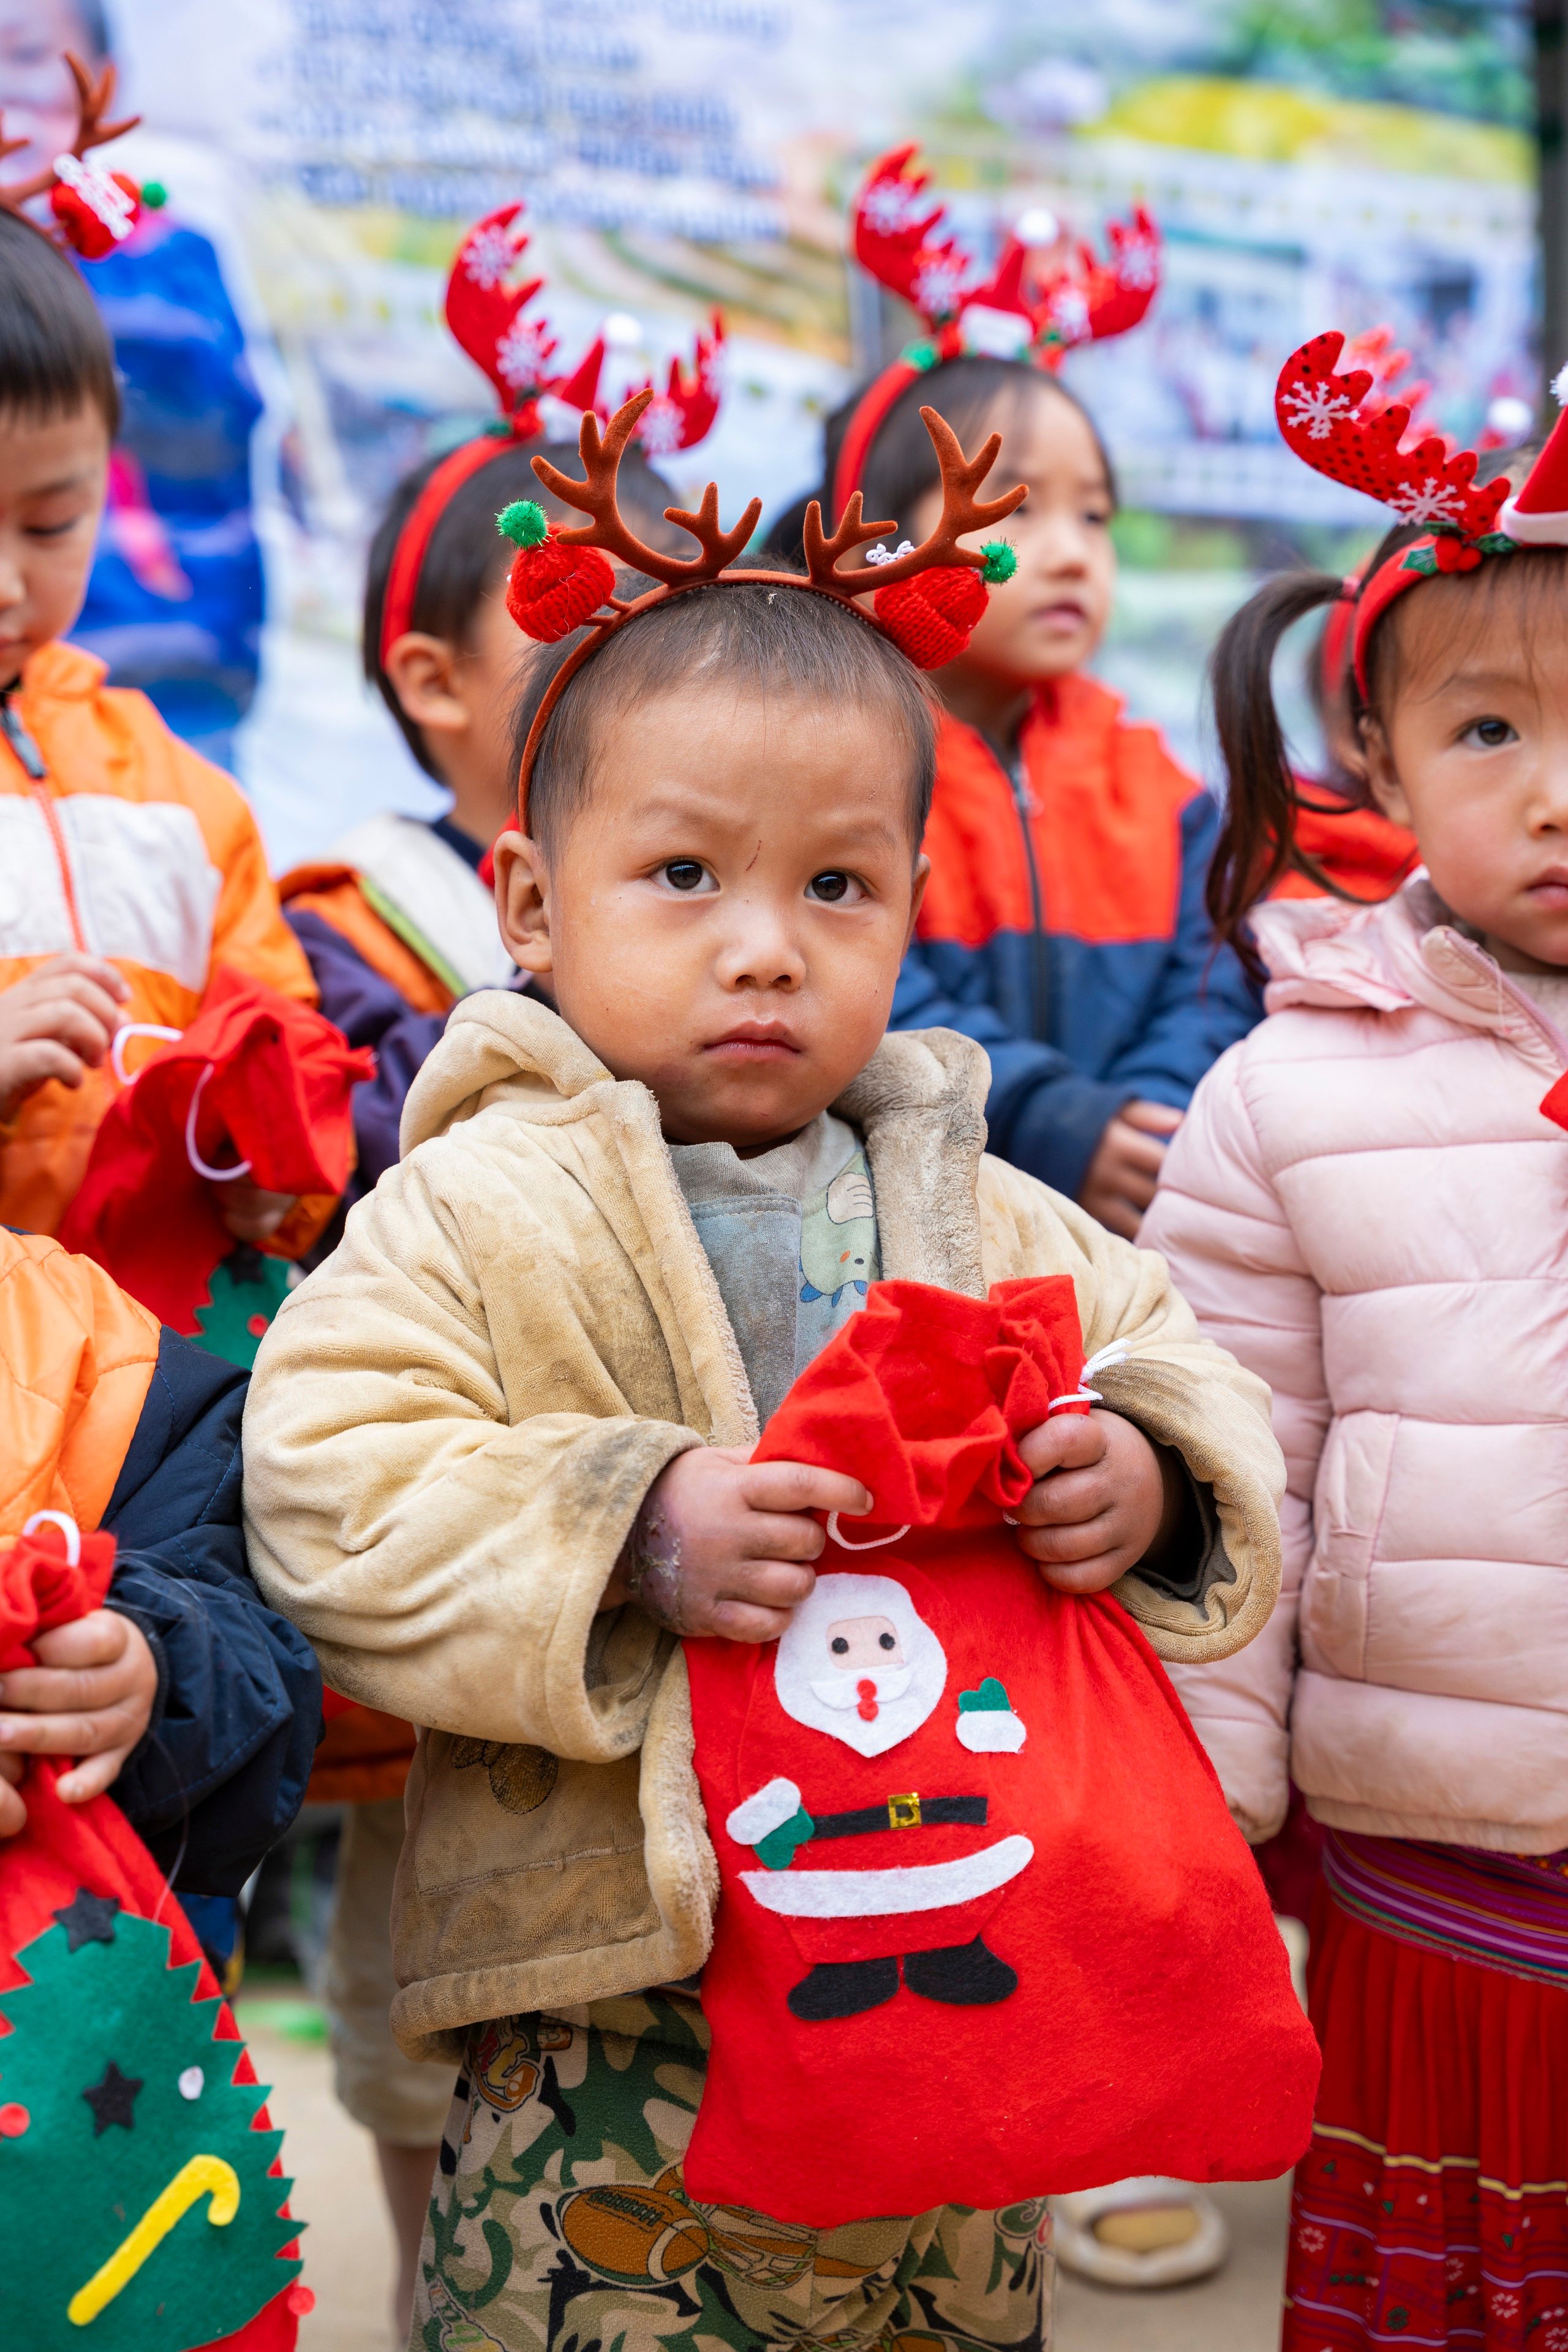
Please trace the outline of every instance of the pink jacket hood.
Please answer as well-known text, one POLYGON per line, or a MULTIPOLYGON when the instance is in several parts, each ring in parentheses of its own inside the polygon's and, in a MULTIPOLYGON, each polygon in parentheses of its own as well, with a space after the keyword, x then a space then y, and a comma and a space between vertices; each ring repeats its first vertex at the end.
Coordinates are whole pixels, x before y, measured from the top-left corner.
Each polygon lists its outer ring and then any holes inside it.
MULTIPOLYGON (((1396 1013, 1424 1006, 1461 1025, 1508 1037, 1537 1060, 1544 1016, 1481 946, 1459 930, 1420 868, 1392 898, 1371 908, 1357 908, 1329 898, 1277 902, 1257 909, 1253 924, 1269 977, 1265 1002, 1269 1013, 1300 1007, 1396 1013)), ((1555 1075, 1568 1056, 1568 1040, 1563 1040, 1561 1054, 1542 1063, 1555 1075)))
POLYGON ((1226 1663, 1174 1676, 1247 1834, 1267 1837, 1283 1817, 1289 1771, 1323 1822, 1373 1832, 1541 1853, 1568 1847, 1568 1138, 1539 1108, 1568 1062, 1568 1040, 1481 946, 1457 928, 1422 873, 1376 908, 1295 900, 1262 908, 1256 925, 1269 973, 1268 1017, 1209 1073, 1174 1142, 1141 1240, 1162 1252, 1205 1329, 1269 1382, 1289 1472, 1282 1601, 1258 1642, 1226 1663))

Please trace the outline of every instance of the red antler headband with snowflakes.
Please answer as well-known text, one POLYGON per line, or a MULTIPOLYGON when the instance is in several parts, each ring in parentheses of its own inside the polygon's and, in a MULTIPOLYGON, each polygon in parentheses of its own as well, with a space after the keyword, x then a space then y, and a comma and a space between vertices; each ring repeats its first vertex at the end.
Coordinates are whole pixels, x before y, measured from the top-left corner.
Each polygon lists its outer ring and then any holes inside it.
MULTIPOLYGON (((23 182, 0 185, 0 206, 26 217, 24 207, 37 197, 48 194, 55 236, 86 259, 100 259, 129 236, 145 205, 155 210, 163 201, 163 190, 151 183, 144 189, 125 173, 108 172, 86 160, 90 151, 120 137, 138 126, 140 115, 106 122, 103 119, 114 96, 116 68, 108 63, 95 78, 77 58, 67 51, 63 58, 76 89, 78 125, 70 148, 23 182)), ((0 159, 30 144, 26 138, 6 139, 0 121, 0 159)))
POLYGON ((763 508, 754 497, 731 530, 720 527, 717 487, 710 482, 696 512, 667 509, 665 517, 697 542, 691 558, 673 557, 639 541, 617 510, 617 466, 654 396, 647 388, 620 407, 603 434, 592 411, 583 418, 580 445, 586 479, 577 482, 536 455, 532 469, 555 498, 591 518, 573 529, 549 523, 536 501, 514 501, 498 519, 499 529, 519 546, 508 583, 508 608, 518 626, 539 642, 556 643, 586 624, 589 633, 560 666, 541 702, 522 751, 518 783, 519 824, 526 831, 529 786, 543 731, 573 677, 616 632, 641 614, 697 588, 759 583, 826 595, 881 633, 920 669, 937 667, 963 651, 987 603, 987 584, 1011 577, 1017 559, 1005 541, 963 548, 959 539, 999 523, 1024 500, 1023 485, 991 501, 977 494, 1001 447, 1001 436, 993 434, 971 460, 934 408, 921 411, 941 469, 942 505, 937 526, 918 548, 906 542, 893 553, 873 543, 896 526, 863 520, 861 494, 854 491, 832 537, 826 534, 818 501, 807 507, 803 530, 805 573, 732 568, 752 536, 763 508), (656 586, 631 601, 616 594, 615 562, 654 581, 656 586), (873 591, 874 619, 858 600, 873 591), (867 568, 847 565, 862 549, 867 568))
POLYGON ((1366 656, 1373 628, 1394 599, 1423 578, 1472 570, 1486 557, 1510 554, 1518 545, 1568 546, 1568 418, 1560 416, 1523 487, 1513 496, 1503 475, 1483 486, 1474 484, 1477 453, 1453 450, 1445 438, 1426 436, 1408 451, 1400 446, 1409 425, 1409 408, 1398 402, 1368 401, 1374 378, 1365 368, 1335 373, 1345 339, 1338 331, 1320 334, 1293 353, 1278 378, 1276 411, 1282 436, 1296 455, 1325 476, 1381 500, 1405 521, 1426 527, 1424 537, 1392 555, 1367 576, 1354 602, 1351 648, 1353 675, 1364 698, 1367 688, 1366 656))
MULTIPOLYGON (((458 246, 447 283, 444 315, 454 338, 494 384, 501 412, 479 436, 452 451, 430 475, 402 528, 390 566, 380 635, 383 666, 394 643, 409 629, 421 572, 436 526, 458 488, 489 461, 542 431, 539 400, 546 394, 584 411, 597 410, 605 342, 601 335, 569 376, 550 372, 558 345, 545 319, 524 314, 546 284, 542 276, 515 282, 529 241, 521 200, 500 208, 472 226, 458 246)), ((649 393, 640 438, 649 457, 668 455, 696 444, 712 428, 719 408, 719 355, 723 338, 721 322, 715 312, 711 335, 698 337, 695 368, 689 376, 672 360, 666 391, 649 393)))
MULTIPOLYGON (((930 175, 919 168, 911 143, 889 152, 873 166, 857 198, 853 216, 855 257, 865 269, 919 310, 928 331, 877 378, 862 398, 844 434, 832 488, 835 510, 840 512, 861 480, 871 441, 900 394, 926 371, 969 353, 1019 359, 1053 372, 1073 345, 1121 334, 1142 320, 1161 283, 1161 238, 1152 216, 1139 205, 1129 222, 1110 225, 1110 260, 1099 261, 1086 244, 1047 261, 1027 235, 1028 215, 1008 235, 989 279, 952 235, 942 235, 943 206, 926 196, 930 175)), ((1057 225, 1049 220, 1047 247, 1058 245, 1057 225)))

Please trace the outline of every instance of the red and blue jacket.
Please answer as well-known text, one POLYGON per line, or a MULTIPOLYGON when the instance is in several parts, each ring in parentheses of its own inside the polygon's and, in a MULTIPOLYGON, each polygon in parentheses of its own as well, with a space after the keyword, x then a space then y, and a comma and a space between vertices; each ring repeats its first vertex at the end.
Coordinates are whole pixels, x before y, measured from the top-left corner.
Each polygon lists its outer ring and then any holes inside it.
POLYGON ((1184 1108, 1213 1061, 1258 1021, 1263 1009, 1233 952, 1215 950, 1203 897, 1219 816, 1209 793, 1173 759, 1156 728, 1125 720, 1121 698, 1094 679, 1073 674, 1042 688, 1021 732, 1012 774, 979 731, 950 717, 941 727, 935 793, 924 845, 932 870, 912 945, 894 998, 892 1027, 950 1026, 978 1040, 991 1057, 990 1150, 1069 1196, 1076 1197, 1107 1121, 1133 1097, 1184 1108))

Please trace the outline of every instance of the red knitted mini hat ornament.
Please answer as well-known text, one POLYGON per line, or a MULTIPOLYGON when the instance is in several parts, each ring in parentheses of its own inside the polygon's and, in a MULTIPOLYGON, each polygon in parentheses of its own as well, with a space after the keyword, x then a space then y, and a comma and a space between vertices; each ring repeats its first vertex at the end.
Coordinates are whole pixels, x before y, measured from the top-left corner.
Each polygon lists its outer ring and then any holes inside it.
MULTIPOLYGON (((546 284, 542 276, 521 276, 529 239, 521 200, 500 207, 470 226, 458 246, 447 282, 444 315, 455 340, 495 387, 501 413, 478 437, 458 446, 435 468, 403 524, 388 573, 380 638, 383 666, 394 644, 409 630, 422 567, 437 524, 461 484, 505 449, 541 435, 540 399, 547 395, 584 411, 604 413, 598 392, 606 346, 601 334, 570 374, 552 372, 558 343, 544 316, 526 314, 546 284)), ((651 384, 640 437, 648 455, 667 455, 697 443, 710 430, 718 414, 722 325, 715 312, 710 334, 697 339, 695 368, 689 376, 672 360, 667 390, 656 394, 651 384)))
POLYGON ((930 406, 921 410, 941 471, 942 506, 936 526, 918 548, 907 541, 892 551, 879 543, 893 524, 864 521, 858 490, 831 538, 825 532, 819 501, 809 503, 802 530, 805 572, 733 568, 761 520, 762 501, 754 497, 727 532, 719 524, 717 485, 708 484, 697 512, 668 508, 665 517, 698 543, 690 558, 673 557, 639 541, 618 511, 616 492, 619 461, 654 394, 647 387, 618 410, 603 434, 593 413, 584 415, 580 442, 585 478, 579 483, 537 456, 532 469, 552 495, 591 519, 569 530, 548 524, 536 501, 517 501, 498 518, 499 528, 518 545, 508 588, 508 610, 527 635, 552 643, 586 623, 587 634, 556 670, 535 714, 521 756, 518 783, 519 824, 526 830, 529 783, 542 735, 571 678, 613 634, 638 614, 695 588, 760 583, 826 596, 887 637, 919 668, 937 667, 962 652, 986 604, 986 583, 1010 578, 1017 559, 1005 541, 964 548, 959 540, 1003 521, 1027 495, 1022 484, 992 501, 977 494, 1001 447, 1001 436, 994 433, 969 460, 945 421, 930 406), (657 583, 635 600, 618 597, 610 559, 657 583), (845 567, 863 549, 866 566, 845 567), (858 600, 871 593, 874 619, 858 600))
POLYGON ((1121 334, 1143 320, 1161 280, 1161 237, 1156 225, 1142 206, 1108 230, 1110 258, 1101 262, 1087 244, 1067 240, 1051 216, 1027 215, 1007 234, 990 278, 952 235, 943 235, 944 207, 926 196, 931 174, 920 169, 913 143, 890 151, 874 164, 860 190, 853 213, 854 257, 869 274, 916 309, 928 330, 867 389, 845 433, 832 488, 837 512, 859 484, 872 440, 899 395, 924 372, 967 354, 1015 358, 1054 373, 1068 348, 1121 334))
POLYGON ((615 591, 615 572, 607 558, 595 547, 562 545, 559 525, 550 526, 542 508, 534 500, 512 501, 497 518, 498 529, 518 547, 507 587, 507 610, 518 627, 539 643, 555 644, 588 621, 615 591))
MULTIPOLYGON (((87 259, 100 259, 129 236, 142 211, 143 190, 123 173, 109 173, 86 160, 88 153, 134 129, 142 118, 135 115, 107 122, 102 120, 115 93, 116 68, 106 63, 96 78, 68 51, 64 59, 77 91, 78 126, 70 149, 25 181, 0 187, 0 205, 26 218, 25 206, 38 196, 48 195, 56 238, 87 259)), ((0 121, 0 158, 29 144, 26 139, 6 139, 0 121)), ((162 201, 162 191, 148 190, 145 200, 153 205, 162 201)))
POLYGON ((1363 698, 1367 689, 1366 655, 1373 629, 1393 601, 1425 577, 1474 570, 1486 557, 1511 554, 1519 544, 1568 546, 1568 422, 1561 415, 1522 488, 1514 496, 1505 475, 1479 487, 1474 481, 1478 453, 1456 449, 1443 436, 1426 436, 1408 450, 1402 446, 1410 422, 1410 407, 1373 391, 1373 375, 1364 367, 1335 373, 1346 339, 1339 331, 1317 335, 1290 356, 1277 380, 1276 412, 1281 434, 1296 455, 1326 477, 1383 501, 1404 521, 1426 527, 1424 537, 1396 551, 1366 576, 1355 598, 1351 648, 1353 675, 1363 698))

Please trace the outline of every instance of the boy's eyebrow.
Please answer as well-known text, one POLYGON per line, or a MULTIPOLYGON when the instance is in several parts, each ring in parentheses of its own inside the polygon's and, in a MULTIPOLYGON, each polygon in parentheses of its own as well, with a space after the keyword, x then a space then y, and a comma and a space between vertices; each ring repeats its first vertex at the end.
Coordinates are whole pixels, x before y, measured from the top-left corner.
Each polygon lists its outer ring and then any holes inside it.
MULTIPOLYGON (((726 811, 697 790, 688 796, 676 790, 658 790, 638 797, 633 820, 665 821, 682 824, 707 821, 748 833, 755 822, 752 815, 726 811)), ((901 828, 879 815, 861 818, 847 817, 833 819, 830 837, 840 845, 878 840, 895 842, 901 838, 901 828)))
POLYGON ((49 483, 29 486, 19 493, 21 500, 53 496, 92 482, 94 468, 89 464, 49 483))
POLYGON ((1495 686, 1515 687, 1526 681, 1528 671, 1522 663, 1519 667, 1478 667, 1463 666, 1447 674, 1440 682, 1436 691, 1469 691, 1495 686))

